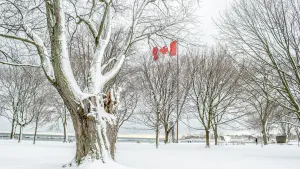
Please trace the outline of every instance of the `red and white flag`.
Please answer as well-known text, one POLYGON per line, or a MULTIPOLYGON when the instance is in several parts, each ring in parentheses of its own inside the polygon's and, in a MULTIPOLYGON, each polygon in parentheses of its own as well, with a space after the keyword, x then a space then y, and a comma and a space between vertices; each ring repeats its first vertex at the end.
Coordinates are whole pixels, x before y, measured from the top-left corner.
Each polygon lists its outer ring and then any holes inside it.
POLYGON ((171 41, 170 48, 170 56, 177 56, 177 41, 173 41, 172 43, 171 41))
POLYGON ((165 55, 166 53, 167 55, 168 50, 167 46, 165 46, 159 50, 159 52, 165 55))
POLYGON ((158 47, 154 47, 152 51, 152 54, 154 58, 153 57, 154 61, 158 60, 158 47))
POLYGON ((170 52, 167 46, 165 46, 160 49, 159 50, 157 46, 153 48, 152 52, 153 58, 154 56, 154 61, 157 61, 159 58, 159 53, 163 54, 164 55, 168 53, 169 51, 170 56, 177 56, 178 49, 177 48, 178 44, 177 46, 177 41, 174 41, 170 43, 170 52))

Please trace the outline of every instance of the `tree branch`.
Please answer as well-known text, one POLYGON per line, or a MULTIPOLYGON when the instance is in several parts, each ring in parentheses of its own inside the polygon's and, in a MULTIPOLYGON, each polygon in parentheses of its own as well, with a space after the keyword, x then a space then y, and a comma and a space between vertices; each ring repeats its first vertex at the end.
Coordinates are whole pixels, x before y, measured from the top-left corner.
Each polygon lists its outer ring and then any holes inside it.
POLYGON ((36 46, 37 44, 33 41, 23 38, 15 36, 10 35, 0 34, 0 36, 5 38, 19 40, 17 41, 21 41, 32 44, 36 46))
POLYGON ((3 64, 13 66, 23 66, 34 67, 38 67, 39 69, 40 65, 25 64, 21 64, 8 62, 0 61, 0 64, 3 64))

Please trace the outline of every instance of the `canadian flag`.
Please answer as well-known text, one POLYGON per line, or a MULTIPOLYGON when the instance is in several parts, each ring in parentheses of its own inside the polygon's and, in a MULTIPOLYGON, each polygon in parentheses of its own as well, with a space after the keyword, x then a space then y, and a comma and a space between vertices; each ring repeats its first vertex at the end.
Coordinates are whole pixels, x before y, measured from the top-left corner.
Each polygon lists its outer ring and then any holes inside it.
MULTIPOLYGON (((169 50, 168 51, 168 47, 166 46, 162 47, 164 48, 158 49, 157 45, 156 47, 153 48, 152 52, 153 58, 154 56, 154 61, 157 61, 159 59, 158 52, 159 52, 165 55, 166 54, 167 54, 169 50)), ((177 41, 174 41, 170 43, 170 52, 169 52, 170 56, 177 56, 177 41)))

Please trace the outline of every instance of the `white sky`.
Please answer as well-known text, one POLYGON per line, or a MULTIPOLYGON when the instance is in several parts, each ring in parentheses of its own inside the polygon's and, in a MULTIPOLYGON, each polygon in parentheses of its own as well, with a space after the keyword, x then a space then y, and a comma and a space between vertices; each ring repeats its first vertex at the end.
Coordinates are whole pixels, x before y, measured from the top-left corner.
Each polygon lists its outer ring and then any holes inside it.
POLYGON ((200 6, 198 14, 200 17, 201 26, 200 28, 202 31, 202 40, 203 42, 211 45, 212 44, 215 42, 213 37, 217 35, 218 33, 218 31, 214 24, 213 19, 215 19, 219 18, 220 14, 222 14, 222 10, 223 11, 230 7, 230 3, 234 2, 232 1, 234 0, 200 0, 200 6))
MULTIPOLYGON (((199 20, 201 21, 199 29, 203 32, 201 38, 202 42, 209 45, 214 44, 214 39, 213 37, 217 35, 218 32, 216 27, 215 27, 212 19, 216 19, 220 16, 220 12, 224 11, 227 7, 229 7, 231 2, 233 2, 233 0, 200 0, 199 7, 199 11, 196 13, 200 16, 199 20)), ((139 131, 127 129, 122 129, 120 132, 121 135, 152 135, 153 131, 149 131, 141 130, 139 131)), ((5 119, 2 117, 0 117, 0 132, 9 132, 9 131, 11 127, 10 123, 5 119)), ((182 124, 181 125, 180 130, 181 132, 179 133, 183 134, 196 133, 194 132, 200 133, 200 131, 194 131, 189 129, 182 124)), ((33 130, 32 126, 24 130, 29 132, 33 130)), ((70 124, 69 127, 69 132, 73 132, 72 126, 70 124)), ((41 132, 46 132, 47 130, 45 129, 41 129, 41 132)), ((133 125, 127 125, 129 128, 133 127, 133 125)), ((200 123, 199 126, 194 126, 198 128, 200 127, 200 123)))

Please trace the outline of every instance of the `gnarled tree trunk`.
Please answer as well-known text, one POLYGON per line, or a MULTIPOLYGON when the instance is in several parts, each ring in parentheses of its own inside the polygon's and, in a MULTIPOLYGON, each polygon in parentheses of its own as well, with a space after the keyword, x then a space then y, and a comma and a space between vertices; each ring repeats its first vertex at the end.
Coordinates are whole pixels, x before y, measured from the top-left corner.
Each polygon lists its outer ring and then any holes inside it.
POLYGON ((94 107, 101 101, 95 97, 91 97, 83 100, 81 104, 76 104, 75 101, 71 103, 70 100, 63 97, 64 102, 70 112, 73 125, 75 131, 76 141, 76 155, 74 161, 70 165, 74 162, 77 164, 81 164, 84 160, 88 159, 92 159, 101 160, 104 162, 111 157, 109 148, 110 148, 108 139, 106 136, 106 130, 107 122, 104 117, 98 117, 91 114, 92 111, 105 113, 104 107, 94 107))
POLYGON ((108 126, 107 133, 109 139, 110 145, 110 153, 113 160, 115 160, 116 146, 118 131, 118 127, 117 125, 108 123, 107 126, 108 126))

